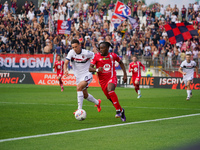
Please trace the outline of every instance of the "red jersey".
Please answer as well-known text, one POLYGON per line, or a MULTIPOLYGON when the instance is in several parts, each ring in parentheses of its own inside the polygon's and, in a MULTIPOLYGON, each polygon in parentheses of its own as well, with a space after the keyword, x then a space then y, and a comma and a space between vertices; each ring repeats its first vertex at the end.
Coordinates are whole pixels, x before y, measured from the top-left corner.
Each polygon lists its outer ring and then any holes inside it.
POLYGON ((142 66, 144 71, 145 70, 145 66, 141 63, 142 62, 136 61, 136 63, 132 62, 129 64, 129 71, 130 73, 132 68, 132 76, 137 77, 141 77, 141 68, 142 66))
POLYGON ((138 5, 136 3, 134 6, 134 12, 137 12, 138 5))
POLYGON ((62 74, 63 74, 64 61, 58 61, 56 60, 54 64, 55 66, 56 72, 57 70, 57 75, 62 74))
POLYGON ((101 86, 104 85, 106 85, 109 80, 113 78, 117 78, 116 76, 115 65, 115 61, 120 62, 121 59, 120 58, 117 54, 113 53, 110 53, 106 56, 101 56, 101 54, 100 53, 96 53, 94 57, 91 62, 91 64, 96 65, 96 68, 102 67, 103 69, 103 71, 102 72, 98 72, 98 75, 101 86))

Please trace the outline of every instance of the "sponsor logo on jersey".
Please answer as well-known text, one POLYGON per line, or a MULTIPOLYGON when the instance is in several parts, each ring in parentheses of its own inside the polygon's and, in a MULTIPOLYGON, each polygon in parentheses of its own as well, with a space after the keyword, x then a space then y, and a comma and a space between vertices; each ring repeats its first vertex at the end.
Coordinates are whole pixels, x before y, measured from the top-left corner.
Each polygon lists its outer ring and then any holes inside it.
POLYGON ((103 68, 105 71, 109 71, 111 67, 110 64, 105 64, 103 67, 103 68))

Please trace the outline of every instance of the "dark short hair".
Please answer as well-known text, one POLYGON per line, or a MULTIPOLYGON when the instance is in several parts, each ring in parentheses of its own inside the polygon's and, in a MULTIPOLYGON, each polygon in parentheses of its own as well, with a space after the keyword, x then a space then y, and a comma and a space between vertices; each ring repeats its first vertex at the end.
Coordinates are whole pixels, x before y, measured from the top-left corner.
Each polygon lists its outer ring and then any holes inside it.
POLYGON ((134 57, 139 58, 135 55, 132 55, 132 57, 134 57))
POLYGON ((107 48, 111 47, 112 48, 114 47, 110 44, 112 43, 106 42, 102 42, 99 44, 99 48, 101 44, 104 44, 107 48))
POLYGON ((74 39, 71 41, 71 45, 76 43, 79 44, 79 41, 77 39, 74 39))

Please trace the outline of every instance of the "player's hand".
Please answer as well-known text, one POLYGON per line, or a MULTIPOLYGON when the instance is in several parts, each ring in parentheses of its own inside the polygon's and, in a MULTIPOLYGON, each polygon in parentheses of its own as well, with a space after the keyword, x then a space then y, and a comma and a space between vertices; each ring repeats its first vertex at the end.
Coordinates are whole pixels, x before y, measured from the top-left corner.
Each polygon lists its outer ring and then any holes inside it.
POLYGON ((183 71, 183 75, 186 75, 185 71, 184 73, 183 71))
POLYGON ((100 66, 98 69, 98 72, 102 72, 103 70, 102 66, 101 68, 100 66))
POLYGON ((129 70, 132 72, 133 70, 134 69, 129 70))
POLYGON ((124 75, 123 78, 124 83, 128 82, 127 81, 127 75, 124 75))
POLYGON ((196 74, 196 78, 200 77, 198 76, 200 75, 196 74))
POLYGON ((65 70, 64 73, 66 77, 69 75, 67 70, 65 70))

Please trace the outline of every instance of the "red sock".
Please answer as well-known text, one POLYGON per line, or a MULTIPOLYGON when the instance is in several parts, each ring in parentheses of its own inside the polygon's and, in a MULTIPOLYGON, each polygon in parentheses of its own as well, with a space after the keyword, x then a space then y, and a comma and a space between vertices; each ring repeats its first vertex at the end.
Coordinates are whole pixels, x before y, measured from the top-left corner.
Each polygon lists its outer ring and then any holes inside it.
POLYGON ((139 84, 137 84, 136 86, 135 84, 135 90, 137 94, 139 89, 139 84))
POLYGON ((113 103, 113 105, 118 112, 119 110, 122 111, 122 109, 119 103, 118 98, 115 92, 116 91, 112 91, 108 92, 108 93, 113 103))
POLYGON ((62 88, 63 84, 62 79, 60 79, 59 82, 59 83, 62 88))

